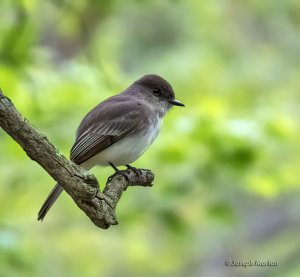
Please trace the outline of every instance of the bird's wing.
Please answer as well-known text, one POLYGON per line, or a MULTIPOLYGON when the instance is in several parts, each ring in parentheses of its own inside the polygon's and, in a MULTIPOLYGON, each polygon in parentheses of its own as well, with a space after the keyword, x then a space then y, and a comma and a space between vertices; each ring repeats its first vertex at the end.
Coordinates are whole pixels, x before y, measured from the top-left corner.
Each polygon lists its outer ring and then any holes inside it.
POLYGON ((145 111, 137 103, 128 101, 116 101, 113 99, 101 103, 90 112, 82 121, 77 131, 77 138, 71 150, 70 159, 77 164, 81 164, 110 146, 124 137, 141 132, 148 120, 143 120, 145 111))

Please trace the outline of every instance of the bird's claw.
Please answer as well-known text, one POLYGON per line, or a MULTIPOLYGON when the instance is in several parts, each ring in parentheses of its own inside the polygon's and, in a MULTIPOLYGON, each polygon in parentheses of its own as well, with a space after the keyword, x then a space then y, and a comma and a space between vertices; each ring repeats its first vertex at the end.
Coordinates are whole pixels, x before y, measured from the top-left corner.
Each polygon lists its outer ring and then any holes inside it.
POLYGON ((137 168, 127 164, 127 166, 126 164, 127 169, 131 169, 136 175, 137 176, 139 176, 141 174, 141 170, 139 169, 137 169, 137 168))

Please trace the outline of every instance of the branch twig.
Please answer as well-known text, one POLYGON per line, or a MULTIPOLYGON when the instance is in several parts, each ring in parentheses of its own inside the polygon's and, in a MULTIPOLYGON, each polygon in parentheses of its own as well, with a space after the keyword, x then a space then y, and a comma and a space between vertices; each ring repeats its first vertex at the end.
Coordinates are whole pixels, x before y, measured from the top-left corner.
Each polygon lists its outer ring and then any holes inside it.
POLYGON ((142 169, 138 170, 138 174, 131 169, 122 171, 127 177, 117 174, 109 177, 103 192, 100 191, 98 182, 94 175, 68 160, 50 141, 47 137, 30 124, 30 122, 21 115, 14 106, 10 99, 5 96, 0 89, 0 126, 22 147, 29 157, 43 167, 54 180, 61 184, 64 189, 73 199, 79 208, 84 211, 96 226, 105 229, 109 228, 109 226, 118 224, 115 213, 116 206, 123 192, 129 186, 150 186, 154 179, 154 175, 150 170, 142 169))

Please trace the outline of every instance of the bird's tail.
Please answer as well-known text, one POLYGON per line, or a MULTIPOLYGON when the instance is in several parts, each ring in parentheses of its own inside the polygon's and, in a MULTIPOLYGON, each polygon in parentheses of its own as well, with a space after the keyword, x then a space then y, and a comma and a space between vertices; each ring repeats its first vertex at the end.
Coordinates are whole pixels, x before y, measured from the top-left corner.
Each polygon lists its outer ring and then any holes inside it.
POLYGON ((61 194, 63 190, 62 186, 57 183, 48 196, 41 208, 38 214, 38 220, 41 221, 42 221, 48 212, 49 210, 60 195, 61 194))

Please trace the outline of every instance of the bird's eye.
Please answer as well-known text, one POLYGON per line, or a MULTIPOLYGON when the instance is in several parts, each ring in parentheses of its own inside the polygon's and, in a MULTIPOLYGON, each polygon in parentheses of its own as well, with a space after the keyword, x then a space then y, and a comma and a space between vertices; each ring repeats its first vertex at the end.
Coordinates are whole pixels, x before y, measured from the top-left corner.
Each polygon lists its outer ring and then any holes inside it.
POLYGON ((155 89, 154 88, 152 92, 155 96, 159 96, 160 94, 160 89, 156 88, 155 89))

